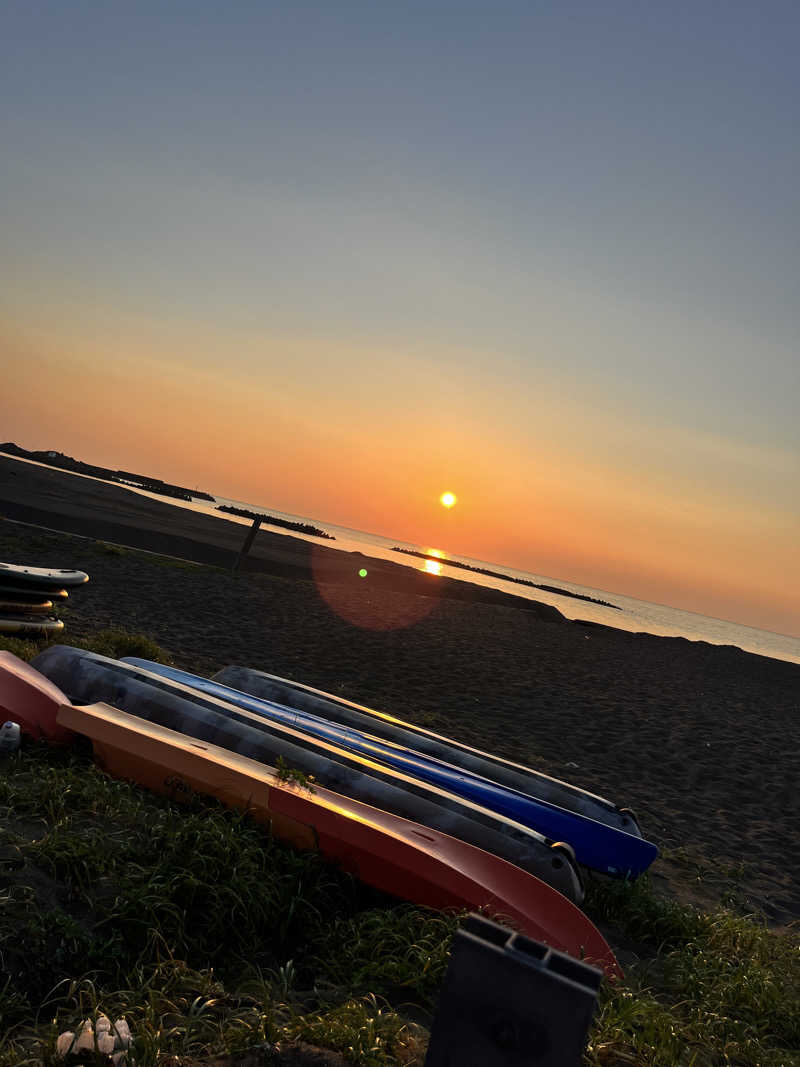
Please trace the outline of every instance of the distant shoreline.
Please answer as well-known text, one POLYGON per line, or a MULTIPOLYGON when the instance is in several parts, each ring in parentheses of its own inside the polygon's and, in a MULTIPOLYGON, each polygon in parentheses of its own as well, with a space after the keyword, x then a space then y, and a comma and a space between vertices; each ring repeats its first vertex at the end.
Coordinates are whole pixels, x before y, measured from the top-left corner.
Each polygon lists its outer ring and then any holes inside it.
POLYGON ((622 610, 619 606, 604 600, 573 592, 559 587, 537 583, 530 580, 511 576, 486 568, 473 566, 459 561, 412 549, 395 546, 392 551, 439 563, 451 567, 465 570, 502 580, 538 589, 558 595, 592 603, 617 610, 622 610))
POLYGON ((0 452, 10 456, 35 462, 56 470, 61 470, 139 489, 160 495, 189 502, 198 499, 214 502, 215 498, 209 493, 198 490, 192 490, 148 476, 120 470, 113 470, 81 461, 54 450, 26 450, 12 442, 0 443, 0 452))

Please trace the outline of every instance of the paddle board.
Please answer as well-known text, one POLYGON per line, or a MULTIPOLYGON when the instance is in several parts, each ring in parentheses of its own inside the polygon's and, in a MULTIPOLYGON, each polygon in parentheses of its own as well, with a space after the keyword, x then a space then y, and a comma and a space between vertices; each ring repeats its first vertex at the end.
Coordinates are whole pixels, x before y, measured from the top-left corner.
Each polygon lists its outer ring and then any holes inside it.
POLYGON ((318 786, 312 791, 280 779, 272 768, 214 745, 203 743, 102 703, 84 707, 62 706, 57 715, 58 725, 90 738, 98 762, 109 773, 175 798, 194 792, 214 796, 227 806, 243 810, 270 826, 273 835, 300 848, 317 850, 364 882, 396 897, 431 908, 485 909, 508 919, 530 936, 577 958, 598 964, 612 980, 623 974, 607 942, 584 914, 551 886, 501 859, 454 838, 318 786))
POLYGON ((49 678, 76 704, 103 702, 202 741, 206 741, 274 766, 280 758, 288 767, 313 776, 320 785, 405 818, 420 822, 491 852, 542 878, 573 900, 582 900, 583 888, 569 848, 551 846, 542 835, 456 795, 356 753, 352 753, 283 724, 268 722, 258 715, 136 667, 92 653, 59 644, 44 650, 32 662, 32 666, 49 678))
POLYGON ((53 603, 51 600, 26 602, 21 600, 10 600, 0 599, 0 615, 45 615, 52 611, 53 607, 53 603))
POLYGON ((55 634, 64 629, 64 622, 53 617, 45 617, 14 615, 0 616, 0 633, 37 636, 43 635, 47 636, 55 634))
POLYGON ((0 563, 0 576, 17 584, 39 586, 72 587, 84 584, 89 581, 89 577, 85 572, 69 569, 51 569, 4 563, 0 563))
POLYGON ((69 594, 66 589, 36 589, 32 586, 22 587, 12 584, 8 584, 0 577, 0 597, 39 602, 44 598, 56 601, 67 601, 69 594))
POLYGON ((543 834, 550 839, 565 841, 571 845, 579 863, 615 877, 634 878, 644 872, 658 855, 657 846, 636 836, 494 782, 487 778, 356 729, 329 722, 319 716, 246 694, 214 681, 154 662, 133 657, 121 660, 253 712, 275 722, 282 722, 350 751, 359 753, 447 790, 543 834))
POLYGON ((634 814, 604 798, 525 766, 469 746, 389 715, 299 683, 246 667, 228 666, 214 675, 213 680, 248 694, 301 709, 346 726, 351 726, 478 774, 500 784, 637 836, 642 835, 634 814))

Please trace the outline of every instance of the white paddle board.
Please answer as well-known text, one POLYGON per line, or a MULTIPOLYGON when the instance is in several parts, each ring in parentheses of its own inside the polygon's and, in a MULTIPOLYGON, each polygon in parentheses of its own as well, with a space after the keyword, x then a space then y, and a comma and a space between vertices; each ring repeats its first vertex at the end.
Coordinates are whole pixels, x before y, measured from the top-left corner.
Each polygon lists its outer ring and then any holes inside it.
POLYGON ((32 585, 24 587, 7 583, 0 577, 0 598, 7 599, 13 599, 26 602, 40 603, 44 600, 61 601, 66 601, 70 595, 65 589, 49 588, 44 587, 38 588, 32 585))
POLYGON ((63 621, 50 617, 23 616, 19 615, 0 617, 0 633, 20 635, 49 635, 57 633, 64 629, 63 621))
POLYGON ((0 598, 0 616, 35 615, 47 615, 53 610, 53 602, 49 600, 37 602, 25 602, 0 598))
POLYGON ((6 563, 0 563, 0 578, 22 585, 69 587, 85 584, 89 580, 89 576, 84 572, 70 569, 53 569, 33 567, 6 563))

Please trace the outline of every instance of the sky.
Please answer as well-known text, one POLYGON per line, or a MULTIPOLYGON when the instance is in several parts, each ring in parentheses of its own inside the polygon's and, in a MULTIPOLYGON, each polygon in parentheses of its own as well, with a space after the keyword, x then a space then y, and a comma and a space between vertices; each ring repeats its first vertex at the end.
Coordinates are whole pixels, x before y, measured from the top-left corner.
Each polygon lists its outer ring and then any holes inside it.
POLYGON ((142 473, 281 510, 783 633, 800 635, 800 358, 800 126, 800 7, 796 3, 680 2, 347 2, 11 2, 0 4, 0 357, 0 439, 142 473), (449 511, 437 503, 446 488, 459 496, 449 511))

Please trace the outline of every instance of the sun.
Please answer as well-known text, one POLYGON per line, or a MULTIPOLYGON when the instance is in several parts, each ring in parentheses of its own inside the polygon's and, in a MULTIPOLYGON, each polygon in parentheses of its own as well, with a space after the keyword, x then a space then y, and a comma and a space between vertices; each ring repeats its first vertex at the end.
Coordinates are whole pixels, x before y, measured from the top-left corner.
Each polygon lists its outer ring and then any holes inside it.
POLYGON ((452 491, 444 491, 439 498, 442 506, 448 509, 452 508, 457 502, 457 497, 452 491))

